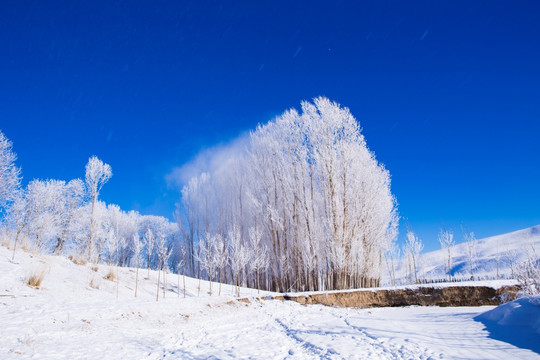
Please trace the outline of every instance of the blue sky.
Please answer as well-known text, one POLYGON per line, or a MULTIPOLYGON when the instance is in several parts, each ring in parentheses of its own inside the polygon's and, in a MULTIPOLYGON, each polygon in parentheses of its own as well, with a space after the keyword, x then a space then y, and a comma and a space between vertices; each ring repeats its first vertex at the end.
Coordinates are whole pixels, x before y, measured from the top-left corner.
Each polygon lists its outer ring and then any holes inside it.
POLYGON ((424 241, 428 250, 437 248, 436 235, 441 226, 453 228, 461 241, 460 223, 481 237, 540 224, 540 21, 540 4, 536 1, 415 1, 299 2, 109 1, 4 1, 0 2, 0 129, 13 141, 26 182, 34 178, 70 179, 84 176, 84 164, 93 153, 112 165, 114 176, 102 191, 102 199, 147 214, 171 215, 180 193, 166 182, 167 175, 195 157, 202 150, 224 144, 304 100, 323 95, 348 107, 362 125, 368 144, 393 175, 393 190, 398 200, 401 214, 424 241))

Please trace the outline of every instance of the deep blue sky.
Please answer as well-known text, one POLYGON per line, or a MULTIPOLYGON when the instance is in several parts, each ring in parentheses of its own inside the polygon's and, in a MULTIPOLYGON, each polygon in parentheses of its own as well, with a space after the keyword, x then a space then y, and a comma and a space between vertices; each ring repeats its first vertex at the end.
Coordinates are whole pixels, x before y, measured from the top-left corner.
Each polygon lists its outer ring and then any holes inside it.
POLYGON ((165 182, 166 175, 204 149, 230 140, 307 99, 324 95, 350 108, 363 127, 368 144, 393 175, 393 188, 402 214, 431 250, 437 247, 436 234, 441 225, 454 228, 459 242, 461 222, 480 237, 540 224, 540 1, 414 1, 300 2, 112 1, 1 1, 0 6, 0 129, 14 142, 25 183, 34 178, 82 178, 88 156, 95 154, 113 167, 114 176, 102 191, 102 199, 147 214, 170 216, 180 195, 165 182))

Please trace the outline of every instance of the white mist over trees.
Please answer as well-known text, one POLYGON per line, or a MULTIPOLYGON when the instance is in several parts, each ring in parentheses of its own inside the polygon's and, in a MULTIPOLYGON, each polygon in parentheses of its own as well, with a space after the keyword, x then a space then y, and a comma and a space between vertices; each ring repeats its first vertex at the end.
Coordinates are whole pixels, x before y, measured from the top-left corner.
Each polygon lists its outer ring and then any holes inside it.
POLYGON ((390 174, 368 148, 358 123, 347 109, 325 98, 316 98, 313 103, 302 102, 302 111, 290 110, 252 132, 245 151, 230 157, 218 169, 195 176, 183 187, 179 223, 185 237, 188 257, 186 264, 193 273, 201 275, 201 263, 197 248, 208 249, 206 233, 219 235, 225 241, 229 256, 228 267, 224 272, 225 280, 236 284, 243 279, 255 287, 258 277, 262 288, 280 291, 334 289, 377 285, 381 276, 383 256, 396 238, 398 218, 395 200, 390 190, 390 174), (260 251, 267 255, 267 261, 260 261, 260 251))

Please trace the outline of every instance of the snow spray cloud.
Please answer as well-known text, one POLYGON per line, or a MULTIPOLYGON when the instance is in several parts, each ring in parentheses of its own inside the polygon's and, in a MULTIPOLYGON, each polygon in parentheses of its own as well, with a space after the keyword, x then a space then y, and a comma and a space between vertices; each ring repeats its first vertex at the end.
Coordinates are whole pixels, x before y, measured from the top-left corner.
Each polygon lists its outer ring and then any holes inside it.
POLYGON ((203 150, 199 153, 190 161, 180 166, 173 169, 166 177, 167 184, 171 187, 181 188, 188 183, 191 178, 198 176, 202 173, 218 173, 220 169, 226 168, 228 163, 234 159, 239 157, 244 154, 249 145, 249 132, 245 132, 236 138, 226 143, 223 143, 203 150))

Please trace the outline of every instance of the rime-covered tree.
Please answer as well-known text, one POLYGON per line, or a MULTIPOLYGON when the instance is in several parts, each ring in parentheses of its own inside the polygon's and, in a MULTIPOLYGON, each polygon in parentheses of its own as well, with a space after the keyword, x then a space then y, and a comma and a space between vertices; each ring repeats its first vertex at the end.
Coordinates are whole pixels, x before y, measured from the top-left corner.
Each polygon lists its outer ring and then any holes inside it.
POLYGON ((466 243, 466 248, 469 266, 469 271, 471 280, 474 280, 474 271, 478 254, 478 241, 475 236, 474 232, 464 232, 464 239, 466 243))
POLYGON ((91 156, 86 166, 85 180, 88 193, 90 197, 91 206, 90 217, 90 229, 87 246, 88 252, 88 258, 90 261, 92 254, 92 250, 97 224, 96 225, 95 207, 98 200, 99 194, 103 186, 112 176, 112 170, 110 165, 104 163, 95 156, 91 156))
POLYGON ((405 247, 405 253, 410 264, 411 274, 411 278, 414 278, 414 281, 417 285, 419 282, 418 274, 420 269, 419 268, 420 254, 423 249, 423 244, 421 240, 416 236, 412 230, 408 230, 407 233, 405 247))
POLYGON ((58 234, 57 243, 54 250, 54 254, 60 254, 64 247, 66 240, 72 235, 73 227, 72 228, 73 219, 77 209, 83 204, 85 192, 84 183, 79 179, 73 179, 63 186, 62 193, 63 199, 62 204, 63 208, 60 217, 60 233, 58 234))
POLYGON ((146 246, 147 254, 147 269, 148 273, 147 276, 149 279, 151 265, 152 255, 154 251, 155 243, 155 237, 153 231, 149 228, 145 231, 144 237, 146 246))
POLYGON ((138 276, 139 268, 141 264, 141 256, 144 244, 143 243, 140 239, 140 237, 138 233, 134 233, 133 235, 132 248, 133 246, 132 257, 132 263, 133 265, 136 269, 136 278, 135 291, 134 296, 137 297, 138 287, 138 276))
POLYGON ((15 200, 17 196, 21 181, 20 168, 15 165, 17 158, 16 154, 13 150, 12 142, 0 131, 0 212, 9 203, 15 200))
POLYGON ((268 268, 269 263, 268 260, 268 254, 266 246, 261 243, 262 237, 262 230, 256 226, 254 227, 250 227, 248 232, 249 234, 250 246, 250 250, 252 254, 252 258, 249 265, 256 277, 256 285, 259 294, 260 292, 260 273, 268 268))
POLYGON ((234 283, 236 286, 237 296, 240 296, 240 287, 243 280, 243 274, 247 265, 250 260, 250 253, 248 248, 243 244, 240 231, 240 227, 236 225, 233 225, 229 233, 229 243, 230 265, 234 283))
POLYGON ((27 229, 28 236, 32 238, 36 247, 40 251, 47 251, 50 246, 55 242, 62 229, 61 219, 65 208, 65 199, 63 192, 65 186, 65 182, 57 180, 48 180, 44 181, 38 180, 33 180, 28 184, 26 192, 27 210, 29 214, 27 229))
POLYGON ((446 260, 445 265, 448 276, 448 281, 451 281, 451 268, 452 270, 451 264, 452 256, 454 249, 454 244, 455 246, 453 232, 450 230, 445 230, 441 229, 438 236, 438 239, 442 249, 446 252, 446 260))
POLYGON ((397 244, 393 243, 390 247, 385 254, 386 265, 391 285, 394 286, 396 285, 396 264, 400 258, 401 251, 397 244))

